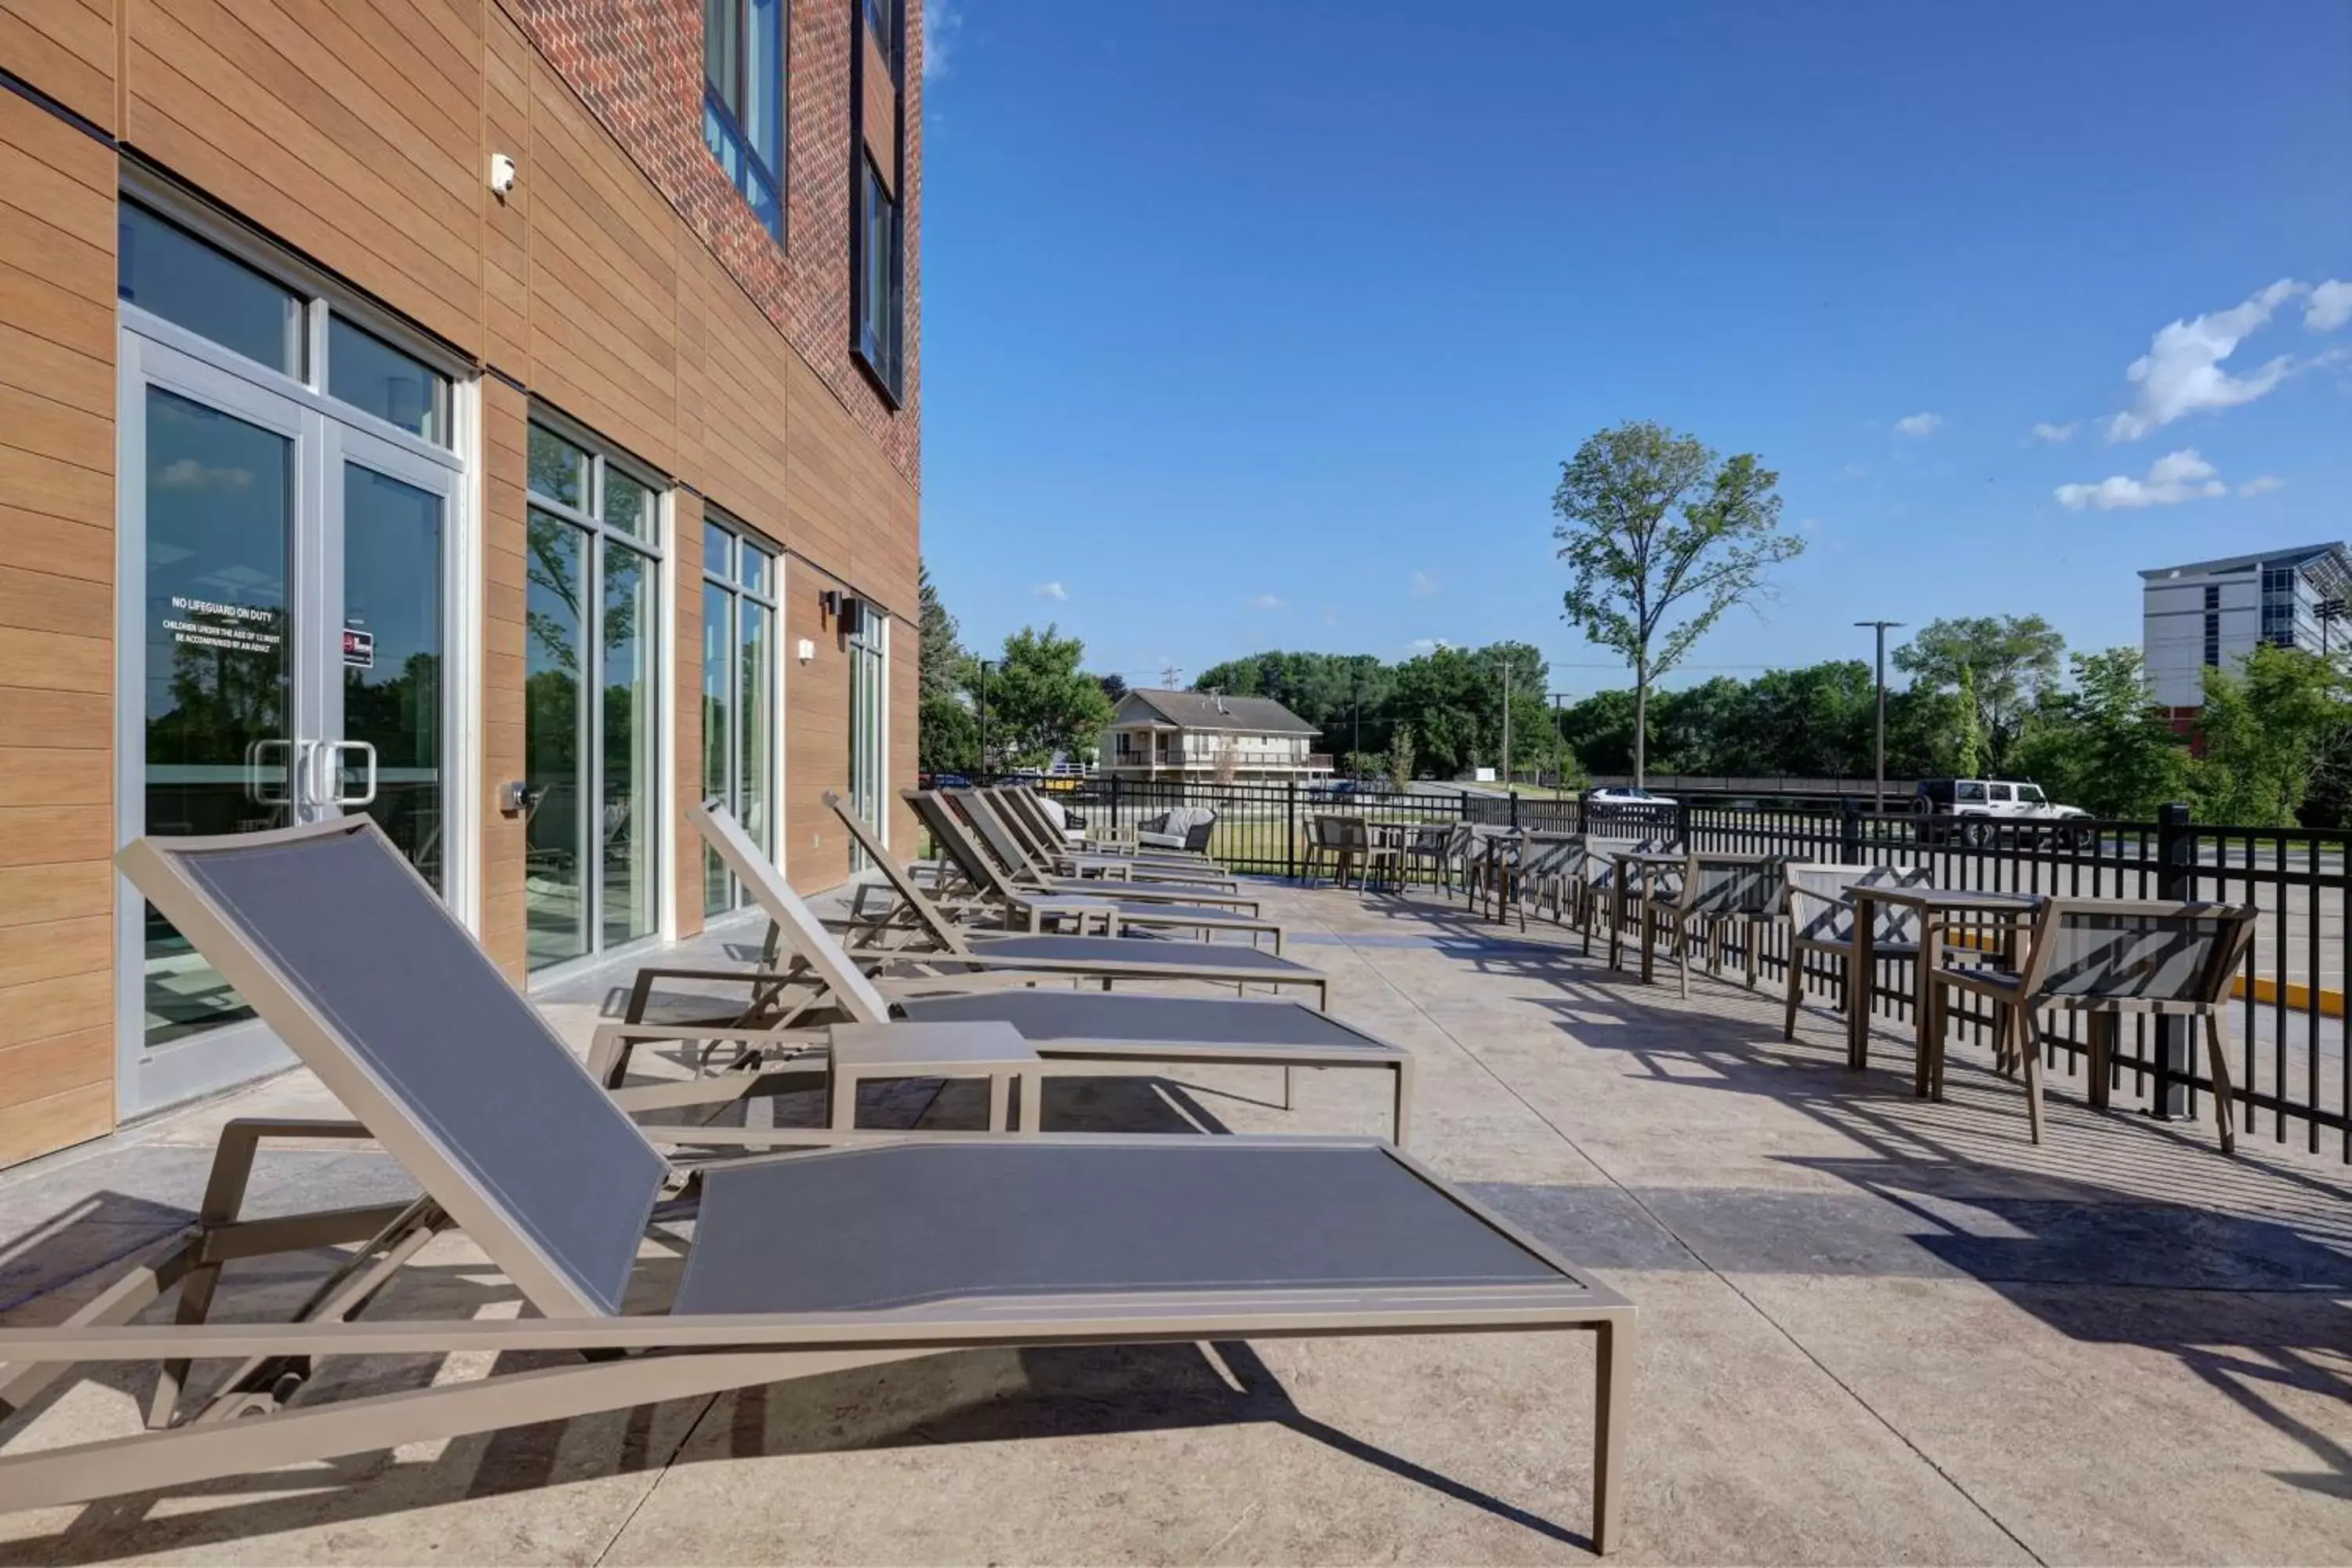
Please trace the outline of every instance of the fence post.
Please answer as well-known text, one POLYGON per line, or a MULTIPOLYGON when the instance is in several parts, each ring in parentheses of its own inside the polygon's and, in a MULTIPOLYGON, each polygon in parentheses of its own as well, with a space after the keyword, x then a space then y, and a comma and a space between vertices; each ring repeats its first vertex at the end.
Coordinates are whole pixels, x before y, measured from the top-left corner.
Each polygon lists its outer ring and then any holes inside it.
POLYGON ((1519 826, 1519 797, 1515 789, 1509 792, 1509 825, 1515 831, 1519 826))
POLYGON ((1696 847, 1692 839, 1692 804, 1686 793, 1681 793, 1675 798, 1674 812, 1676 839, 1680 847, 1686 851, 1696 847))
POLYGON ((1293 776, 1286 780, 1285 851, 1286 877, 1294 882, 1299 875, 1297 861, 1297 780, 1293 776))
POLYGON ((1843 864, 1858 865, 1863 864, 1861 818, 1858 804, 1853 797, 1842 795, 1840 798, 1840 858, 1843 864))
MULTIPOLYGON (((2162 1120, 2186 1115, 2189 1058, 2187 1020, 2179 1016, 2158 1014, 2156 1023, 2154 1080, 2150 1099, 2150 1114, 2162 1120)), ((2185 803, 2169 803, 2158 808, 2158 897, 2164 900, 2187 901, 2194 897, 2196 839, 2190 829, 2190 809, 2185 803)))

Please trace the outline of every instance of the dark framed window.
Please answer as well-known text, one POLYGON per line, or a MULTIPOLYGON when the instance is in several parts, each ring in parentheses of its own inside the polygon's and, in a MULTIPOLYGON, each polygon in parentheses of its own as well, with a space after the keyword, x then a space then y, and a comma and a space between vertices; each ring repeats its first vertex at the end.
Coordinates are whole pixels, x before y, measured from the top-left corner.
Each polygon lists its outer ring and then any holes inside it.
POLYGON ((903 228, 899 205, 867 156, 858 158, 859 196, 854 261, 856 299, 855 347, 862 360, 895 399, 900 395, 903 314, 901 304, 903 228))
POLYGON ((897 0, 862 0, 865 28, 867 34, 877 45, 884 59, 889 64, 895 78, 899 63, 898 13, 897 0))
POLYGON ((706 92, 704 101, 704 135, 711 154, 771 233, 782 239, 787 0, 704 0, 706 92))

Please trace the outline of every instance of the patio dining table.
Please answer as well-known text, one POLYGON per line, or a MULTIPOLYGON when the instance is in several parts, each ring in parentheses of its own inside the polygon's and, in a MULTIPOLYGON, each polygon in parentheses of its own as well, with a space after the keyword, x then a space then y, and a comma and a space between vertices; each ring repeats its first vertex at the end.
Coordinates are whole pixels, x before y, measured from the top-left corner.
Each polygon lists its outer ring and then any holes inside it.
POLYGON ((1940 987, 1935 980, 1955 927, 1994 925, 2000 944, 1993 952, 2008 968, 2019 967, 2024 924, 2044 902, 2042 896, 1974 889, 1856 883, 1843 897, 1854 907, 1853 933, 1846 987, 1849 1066, 1856 1069, 1866 1068, 1878 907, 1882 904, 1915 910, 1919 922, 1918 956, 1915 965, 1915 1097, 1942 1099, 1944 1018, 1940 987))
POLYGON ((1681 870, 1689 858, 1680 851, 1632 848, 1612 851, 1613 867, 1610 931, 1609 963, 1612 970, 1620 966, 1621 936, 1625 918, 1630 886, 1638 876, 1640 889, 1637 903, 1641 942, 1641 978, 1645 984, 1654 980, 1654 944, 1651 939, 1651 910, 1656 894, 1656 880, 1661 872, 1681 870))

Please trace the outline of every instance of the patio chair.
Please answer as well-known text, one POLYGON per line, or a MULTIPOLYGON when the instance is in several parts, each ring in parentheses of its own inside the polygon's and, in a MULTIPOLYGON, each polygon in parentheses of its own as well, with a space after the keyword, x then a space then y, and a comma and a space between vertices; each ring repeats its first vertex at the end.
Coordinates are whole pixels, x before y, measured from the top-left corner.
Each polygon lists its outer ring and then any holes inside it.
POLYGON ((1206 854, 1219 815, 1212 808, 1197 806, 1179 806, 1139 825, 1138 841, 1140 846, 1206 854))
POLYGON ((1465 820, 1417 826, 1402 850, 1406 868, 1426 867, 1433 885, 1442 882, 1450 899, 1459 878, 1467 895, 1467 858, 1472 843, 1472 826, 1465 820))
POLYGON ((1474 831, 1475 841, 1470 873, 1472 896, 1482 917, 1491 899, 1495 906, 1495 919, 1501 921, 1507 903, 1517 897, 1523 840, 1517 830, 1509 828, 1478 828, 1474 831))
POLYGON ((1097 829, 1073 826, 1068 809, 1053 795, 1038 790, 1008 789, 1003 794, 1018 809, 1025 811, 1051 842, 1063 844, 1066 848, 1091 855, 1123 857, 1139 862, 1202 872, 1212 877, 1224 876, 1226 868, 1206 855, 1163 848, 1146 848, 1137 844, 1133 830, 1097 829))
MULTIPOLYGON (((1297 1001, 1021 989, 887 997, 854 956, 823 925, 720 803, 688 808, 688 818, 773 921, 778 938, 798 967, 740 970, 650 965, 656 975, 741 984, 751 993, 746 1010, 730 1019, 660 1023, 628 1020, 599 1026, 589 1057, 593 1076, 609 1087, 621 1087, 635 1046, 664 1040, 734 1044, 741 1065, 779 1049, 804 1058, 814 1041, 793 1034, 836 1012, 854 1023, 985 1021, 1012 1024, 1045 1062, 1045 1070, 1072 1076, 1159 1075, 1173 1064, 1270 1065, 1285 1068, 1283 1107, 1290 1108, 1290 1071, 1298 1067, 1346 1068, 1390 1075, 1393 1136, 1402 1144, 1409 1131, 1413 1062, 1410 1053, 1297 1001)), ((641 975, 630 1007, 641 1019, 650 987, 641 975)))
POLYGON ((621 1111, 367 817, 213 839, 138 840, 118 857, 123 874, 184 933, 350 1111, 352 1121, 240 1120, 224 1129, 200 1218, 58 1326, 0 1328, 0 1412, 14 1415, 75 1369, 156 1365, 148 1430, 92 1441, 16 1447, 0 1458, 0 1510, 17 1510, 199 1485, 229 1477, 971 1349, 1488 1331, 1592 1331, 1597 1342, 1592 1531, 1601 1551, 1616 1545, 1636 1323, 1632 1305, 1392 1147, 1364 1140, 803 1133, 778 1129, 644 1129, 621 1111), (373 1139, 422 1189, 412 1201, 257 1217, 242 1212, 256 1145, 265 1139, 373 1139), (432 1237, 460 1230, 529 1309, 523 1318, 362 1318, 432 1237), (302 1258, 348 1248, 293 1321, 210 1321, 226 1260, 302 1258), (796 1151, 680 1164, 653 1141, 670 1132, 683 1144, 796 1151), (192 1400, 188 1372, 199 1361, 227 1364, 226 1376, 192 1400), (131 1321, 176 1289, 175 1322, 131 1321), (428 1384, 403 1367, 455 1356, 428 1384), (656 1226, 663 1256, 640 1268, 640 1249, 656 1226))
POLYGON ((1542 832, 1530 835, 1522 873, 1523 930, 1525 903, 1531 903, 1539 909, 1549 900, 1555 924, 1568 924, 1571 906, 1581 885, 1586 847, 1582 837, 1578 834, 1542 832))
POLYGON ((1595 916, 1614 921, 1615 918, 1617 875, 1614 855, 1620 851, 1666 851, 1675 847, 1670 836, 1632 837, 1589 832, 1582 835, 1584 852, 1580 881, 1577 893, 1580 907, 1580 927, 1585 955, 1590 956, 1595 916))
MULTIPOLYGON (((956 926, 877 839, 872 829, 833 791, 822 796, 880 871, 892 896, 887 911, 851 922, 847 934, 854 956, 867 963, 914 964, 929 974, 1067 975, 1078 980, 1098 980, 1107 991, 1116 980, 1195 981, 1275 989, 1286 985, 1312 986, 1319 1007, 1328 1010, 1329 981, 1325 973, 1265 950, 1234 942, 1189 942, 1156 937, 1108 937, 977 931, 956 926)), ((644 1017, 642 999, 632 1001, 631 1022, 644 1017)))
MULTIPOLYGON (((1944 964, 1935 973, 1935 1005, 1940 1012, 1946 989, 1983 997, 1995 1007, 1999 1038, 2023 1057, 2032 1142, 2042 1141, 2042 1046, 2038 1014, 2046 1008, 2089 1014, 2088 1094, 2095 1109, 2106 1107, 2116 1027, 2124 1013, 2181 1016, 2204 1024, 2219 1138, 2224 1153, 2234 1152, 2234 1106, 2227 1060, 2227 1026, 2223 1005, 2254 933, 2255 905, 2051 898, 2036 916, 2021 969, 1944 964)), ((1944 1029, 1930 1027, 1930 1082, 1941 1086, 1944 1029)))
POLYGON ((1163 902, 1143 896, 1125 883, 1101 881, 1039 887, 1017 879, 984 850, 964 819, 938 791, 908 790, 900 792, 948 860, 982 897, 1008 916, 1027 920, 1035 930, 1066 911, 1108 908, 1121 929, 1181 930, 1204 933, 1228 931, 1251 936, 1271 936, 1275 952, 1282 951, 1284 930, 1277 922, 1222 904, 1163 902))
POLYGON ((993 857, 1014 880, 1048 892, 1102 894, 1107 881, 1117 880, 1121 900, 1224 906, 1255 915, 1260 907, 1257 899, 1240 895, 1232 878, 1220 878, 1213 881, 1142 880, 1130 870, 1133 862, 1119 859, 1115 866, 1090 858, 1080 859, 1077 870, 1116 871, 1116 876, 1061 876, 1034 858, 982 792, 975 790, 938 791, 971 827, 985 852, 993 857))
POLYGON ((1663 916, 1672 936, 1678 959, 1680 996, 1688 997, 1691 952, 1695 938, 1706 945, 1709 973, 1721 972, 1726 926, 1739 927, 1746 987, 1754 989, 1758 965, 1758 935, 1777 921, 1786 902, 1786 885, 1778 858, 1761 856, 1694 851, 1686 857, 1677 887, 1668 898, 1652 902, 1654 911, 1663 916))
MULTIPOLYGON (((1853 886, 1930 887, 1936 879, 1930 868, 1866 867, 1819 862, 1784 863, 1786 910, 1791 928, 1784 1014, 1784 1040, 1794 1040, 1807 957, 1819 953, 1832 955, 1841 1008, 1870 1007, 1871 998, 1846 995, 1847 962, 1853 955, 1854 908, 1842 897, 1853 886)), ((1919 954, 1916 910, 1880 902, 1874 921, 1873 952, 1879 960, 1916 964, 1919 954)))
POLYGON ((1160 858, 1161 851, 1144 854, 1074 850, 1031 811, 1039 797, 1034 791, 995 787, 971 792, 992 807, 998 823, 1015 839, 1035 870, 1068 878, 1091 875, 1138 881, 1196 884, 1232 892, 1238 885, 1223 868, 1201 858, 1160 858))
POLYGON ((1305 855, 1302 869, 1302 881, 1311 887, 1319 872, 1328 866, 1328 875, 1336 882, 1343 879, 1345 868, 1345 836, 1340 817, 1327 814, 1318 814, 1309 817, 1307 826, 1305 855))

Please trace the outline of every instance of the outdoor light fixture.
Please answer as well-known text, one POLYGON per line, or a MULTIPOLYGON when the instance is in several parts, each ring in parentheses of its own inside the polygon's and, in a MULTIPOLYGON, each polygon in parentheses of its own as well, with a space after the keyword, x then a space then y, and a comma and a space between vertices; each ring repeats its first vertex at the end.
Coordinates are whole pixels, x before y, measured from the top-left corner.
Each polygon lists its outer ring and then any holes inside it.
POLYGON ((517 164, 512 157, 503 153, 494 153, 490 158, 488 182, 491 193, 502 198, 509 195, 515 186, 518 177, 517 164))

